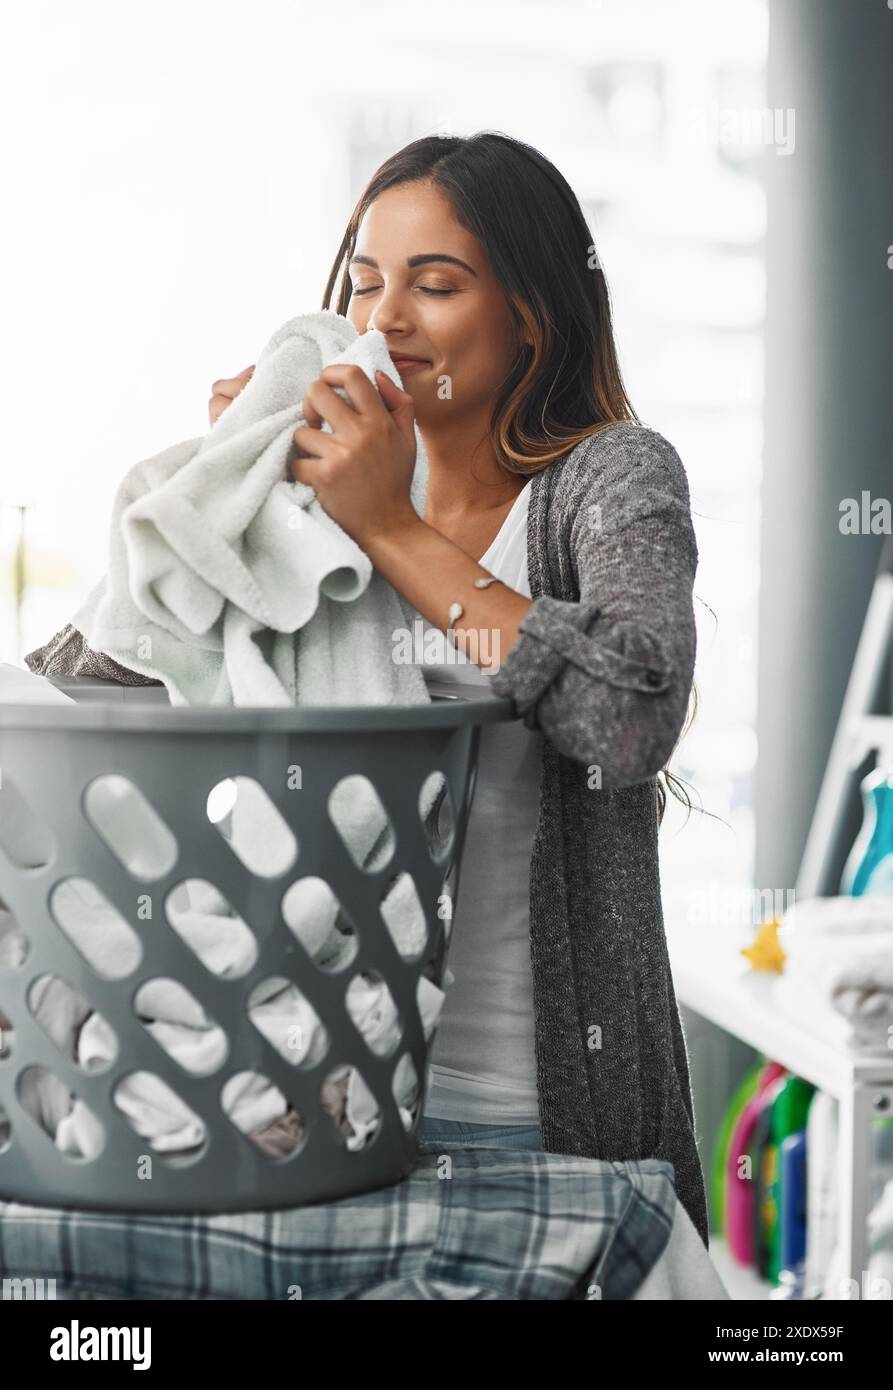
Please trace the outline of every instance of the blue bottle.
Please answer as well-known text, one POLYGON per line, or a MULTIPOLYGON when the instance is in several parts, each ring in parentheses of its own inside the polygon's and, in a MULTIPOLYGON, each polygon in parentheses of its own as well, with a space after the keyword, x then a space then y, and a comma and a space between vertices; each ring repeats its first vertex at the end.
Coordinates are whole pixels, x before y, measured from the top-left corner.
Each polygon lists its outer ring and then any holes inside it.
POLYGON ((862 780, 861 789, 864 811, 863 824, 846 862, 841 882, 841 893, 855 896, 885 894, 893 894, 893 759, 885 752, 883 763, 862 780))
POLYGON ((805 1296, 807 1198, 806 1174, 807 1170, 807 1139, 805 1129, 784 1137, 780 1149, 780 1183, 781 1207, 779 1256, 780 1262, 778 1285, 769 1296, 773 1299, 803 1300, 805 1296))

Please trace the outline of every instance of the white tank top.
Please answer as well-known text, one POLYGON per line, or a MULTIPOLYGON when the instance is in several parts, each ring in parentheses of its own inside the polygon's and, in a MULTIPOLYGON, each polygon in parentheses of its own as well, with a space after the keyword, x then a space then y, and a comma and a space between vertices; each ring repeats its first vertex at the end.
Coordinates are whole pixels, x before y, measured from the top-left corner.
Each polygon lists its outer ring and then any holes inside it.
MULTIPOLYGON (((430 1059, 431 1081, 423 1113, 428 1117, 478 1123, 534 1123, 539 1121, 533 1027, 533 993, 529 938, 529 879, 532 845, 539 811, 542 737, 517 720, 481 729, 477 781, 467 829, 447 965, 455 978, 448 988, 430 1059)), ((519 494, 481 564, 515 590, 530 598, 527 561, 528 482, 519 494)), ((424 656, 418 659, 428 682, 459 689, 490 684, 488 676, 419 614, 424 636, 424 656), (438 659, 428 659, 433 648, 438 659)))

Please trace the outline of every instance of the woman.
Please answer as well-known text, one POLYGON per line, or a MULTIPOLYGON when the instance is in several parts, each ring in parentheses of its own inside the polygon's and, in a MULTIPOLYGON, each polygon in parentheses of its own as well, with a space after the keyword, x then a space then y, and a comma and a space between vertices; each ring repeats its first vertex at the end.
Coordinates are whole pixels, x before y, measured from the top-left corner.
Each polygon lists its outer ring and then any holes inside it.
MULTIPOLYGON (((386 160, 359 199, 335 260, 322 304, 329 309, 340 269, 336 311, 384 334, 404 390, 380 373, 377 390, 357 366, 327 366, 303 398, 305 423, 295 431, 294 477, 313 486, 323 506, 426 622, 456 645, 439 674, 481 681, 515 701, 521 720, 482 732, 478 782, 467 837, 449 964, 454 974, 432 1055, 434 1081, 418 1131, 421 1141, 512 1145, 611 1160, 657 1157, 674 1164, 677 1192, 707 1245, 705 1189, 697 1152, 686 1048, 669 965, 660 898, 657 838, 668 761, 685 721, 696 654, 692 591, 697 559, 685 470, 670 443, 637 422, 618 371, 606 285, 579 202, 560 173, 538 152, 501 134, 467 137, 426 137, 386 160), (429 472, 424 518, 413 510, 409 489, 415 461, 414 420, 425 442, 429 472)), ((236 379, 215 382, 209 408, 212 423, 251 377, 250 366, 236 379)))
POLYGON ((335 307, 361 331, 382 331, 405 389, 380 374, 378 395, 359 367, 328 367, 306 393, 293 475, 314 487, 324 507, 369 555, 378 570, 432 626, 447 631, 453 603, 456 645, 477 661, 496 693, 515 698, 524 724, 487 734, 468 836, 450 958, 454 975, 432 1058, 435 1080, 419 1130, 422 1141, 505 1143, 611 1159, 657 1155, 675 1163, 678 1192, 707 1243, 705 1200, 695 1141, 686 1051, 667 956, 659 892, 657 778, 680 735, 690 695, 695 648, 692 588, 697 559, 685 473, 671 445, 636 422, 618 370, 605 283, 578 200, 557 170, 534 149, 501 135, 486 132, 471 138, 431 137, 414 142, 379 168, 356 207, 332 270, 322 306, 329 309, 339 268, 343 273, 335 307), (415 459, 414 419, 425 442, 430 476, 423 520, 410 505, 409 486, 415 459), (521 540, 527 575, 506 541, 506 526, 521 540), (496 573, 501 582, 475 588, 475 580, 496 573))

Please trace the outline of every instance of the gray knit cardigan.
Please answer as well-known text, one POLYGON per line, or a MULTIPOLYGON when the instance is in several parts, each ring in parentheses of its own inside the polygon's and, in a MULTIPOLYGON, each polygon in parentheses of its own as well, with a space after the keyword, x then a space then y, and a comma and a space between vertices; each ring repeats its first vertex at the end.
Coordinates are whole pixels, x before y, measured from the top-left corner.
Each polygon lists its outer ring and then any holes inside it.
POLYGON ((705 1244, 709 1245, 705 1189, 696 1143, 687 1051, 667 953, 659 880, 656 775, 669 760, 686 719, 696 651, 693 587, 698 558, 685 471, 676 451, 659 433, 626 422, 599 430, 532 479, 528 515, 528 562, 532 604, 521 622, 518 638, 490 680, 495 693, 513 698, 526 726, 544 734, 540 807, 530 869, 530 935, 535 1014, 535 1044, 541 1124, 545 1151, 616 1160, 656 1157, 673 1163, 677 1193, 705 1244))
MULTIPOLYGON (((532 601, 515 643, 490 679, 494 692, 512 698, 526 726, 544 733, 540 808, 530 867, 530 937, 540 1118, 545 1151, 612 1160, 658 1157, 673 1164, 677 1192, 706 1246, 708 1236, 705 1190, 696 1144, 686 1047, 669 964, 660 897, 656 775, 670 757, 687 715, 696 646, 692 589, 698 559, 685 472, 675 449, 660 435, 639 425, 623 423, 599 430, 532 478, 528 514, 528 564, 532 601)), ((146 681, 92 650, 70 625, 25 660, 38 674, 93 674, 140 684, 146 681)))

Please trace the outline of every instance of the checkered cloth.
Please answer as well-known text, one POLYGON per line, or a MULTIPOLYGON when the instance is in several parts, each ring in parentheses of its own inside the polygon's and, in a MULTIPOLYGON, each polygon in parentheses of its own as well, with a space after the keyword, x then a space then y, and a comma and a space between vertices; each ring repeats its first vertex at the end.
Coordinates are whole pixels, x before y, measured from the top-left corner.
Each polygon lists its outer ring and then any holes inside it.
MULTIPOLYGON (((416 1169, 395 1186, 329 1203, 286 1210, 180 1216, 91 1212, 0 1202, 0 1279, 55 1279, 56 1299, 389 1300, 622 1300, 633 1296, 668 1244, 677 1202, 671 1164, 660 1160, 604 1161, 536 1152, 438 1145, 420 1147, 416 1169)), ((16 1297, 15 1285, 7 1285, 3 1296, 16 1297)))

